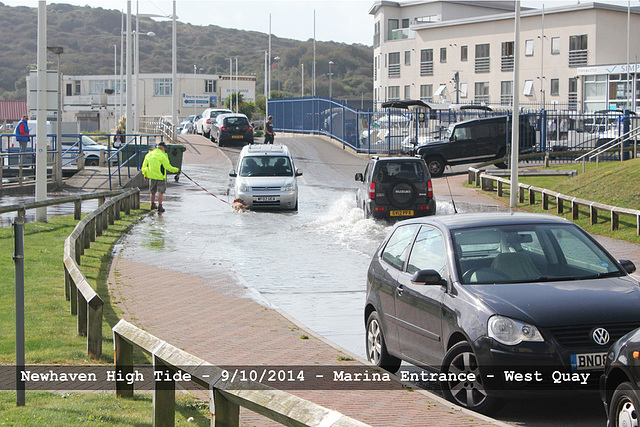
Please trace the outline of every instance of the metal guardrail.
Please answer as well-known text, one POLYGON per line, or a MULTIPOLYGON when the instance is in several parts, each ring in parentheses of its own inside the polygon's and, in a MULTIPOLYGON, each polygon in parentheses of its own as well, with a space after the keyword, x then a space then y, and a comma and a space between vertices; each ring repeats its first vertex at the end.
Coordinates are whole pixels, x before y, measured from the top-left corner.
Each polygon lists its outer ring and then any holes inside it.
MULTIPOLYGON (((536 194, 540 194, 542 198, 541 202, 543 210, 549 210, 549 204, 550 198, 554 198, 558 215, 564 213, 565 203, 569 204, 573 220, 579 219, 579 207, 588 208, 591 226, 598 223, 598 212, 603 211, 610 212, 611 222, 611 231, 619 230, 619 219, 620 215, 625 215, 635 217, 636 221, 636 235, 640 237, 640 210, 617 207, 566 195, 546 189, 521 183, 518 183, 519 203, 525 203, 525 194, 528 194, 528 202, 530 206, 536 204, 536 194)), ((469 168, 469 177, 468 181, 470 184, 474 183, 484 191, 494 191, 494 181, 496 184, 496 190, 498 197, 502 197, 506 186, 511 187, 511 181, 507 179, 491 175, 480 169, 474 168, 469 168)))
POLYGON ((591 150, 585 154, 575 159, 575 163, 580 161, 585 162, 586 157, 591 161, 595 156, 597 166, 599 163, 599 156, 602 154, 617 148, 619 145, 620 149, 620 161, 624 161, 624 143, 633 139, 634 144, 633 151, 633 157, 637 159, 637 138, 640 133, 640 127, 637 127, 624 134, 619 136, 604 144, 591 150))
MULTIPOLYGON (((153 357, 154 369, 166 371, 171 379, 176 372, 189 374, 192 382, 210 391, 212 396, 215 410, 215 422, 211 424, 220 427, 234 427, 240 425, 239 408, 244 407, 254 412, 287 426, 311 426, 364 427, 366 424, 324 407, 291 394, 265 385, 258 382, 245 382, 240 390, 237 383, 233 383, 231 390, 226 382, 221 380, 223 370, 148 333, 124 320, 120 320, 113 328, 116 375, 125 377, 133 371, 133 352, 134 346, 153 357)), ((154 382, 153 421, 154 426, 174 426, 175 414, 175 382, 154 382)), ((133 397, 134 382, 118 381, 116 385, 116 395, 120 397, 133 397)))
POLYGON ((149 133, 158 133, 172 142, 177 142, 177 124, 174 124, 169 120, 162 116, 140 116, 140 130, 149 133))
MULTIPOLYGON (((70 303, 70 311, 72 315, 77 315, 77 331, 80 336, 87 336, 87 352, 90 358, 100 358, 102 354, 102 333, 103 301, 89 283, 79 267, 84 250, 89 248, 92 242, 120 217, 120 212, 125 211, 128 215, 131 209, 139 209, 139 188, 117 191, 118 195, 105 202, 106 195, 113 195, 114 192, 107 192, 96 195, 99 201, 99 207, 79 221, 73 231, 64 242, 64 253, 63 260, 65 276, 65 297, 70 303)), ((74 218, 79 219, 80 215, 80 201, 76 201, 74 218)))

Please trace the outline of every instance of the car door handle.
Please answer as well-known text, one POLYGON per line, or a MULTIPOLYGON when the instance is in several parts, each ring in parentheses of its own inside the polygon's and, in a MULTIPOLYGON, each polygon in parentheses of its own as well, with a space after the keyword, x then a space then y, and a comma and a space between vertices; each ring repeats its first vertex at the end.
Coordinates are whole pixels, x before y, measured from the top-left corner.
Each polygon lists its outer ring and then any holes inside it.
POLYGON ((397 293, 400 297, 404 292, 404 288, 403 285, 399 285, 397 288, 397 293))

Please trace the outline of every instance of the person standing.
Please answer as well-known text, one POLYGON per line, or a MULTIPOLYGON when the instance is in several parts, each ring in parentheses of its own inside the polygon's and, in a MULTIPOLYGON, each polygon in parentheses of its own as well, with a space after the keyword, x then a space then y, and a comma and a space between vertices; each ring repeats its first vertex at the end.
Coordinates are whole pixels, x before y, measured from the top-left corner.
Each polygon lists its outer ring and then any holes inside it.
POLYGON ((274 142, 275 133, 273 127, 273 116, 270 115, 266 124, 265 125, 265 138, 264 143, 267 144, 273 144, 274 142))
POLYGON ((27 147, 27 144, 30 140, 30 135, 29 137, 30 131, 28 125, 28 117, 26 113, 18 123, 15 129, 14 133, 16 141, 19 143, 20 149, 22 151, 26 151, 27 147))
POLYGON ((160 213, 166 211, 163 207, 163 200, 166 189, 166 176, 167 172, 179 172, 179 169, 171 165, 166 151, 167 148, 165 142, 160 142, 155 150, 150 151, 145 157, 141 170, 143 175, 149 182, 149 190, 151 194, 151 210, 157 209, 160 213), (158 192, 158 205, 155 204, 156 194, 158 192))

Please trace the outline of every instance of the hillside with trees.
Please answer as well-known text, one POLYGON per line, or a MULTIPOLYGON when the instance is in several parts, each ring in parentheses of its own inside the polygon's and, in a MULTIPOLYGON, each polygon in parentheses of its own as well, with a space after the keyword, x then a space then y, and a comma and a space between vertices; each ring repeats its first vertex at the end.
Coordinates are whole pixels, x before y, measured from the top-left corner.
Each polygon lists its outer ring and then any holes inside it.
MULTIPOLYGON (((63 46, 62 71, 67 75, 114 74, 114 44, 120 52, 121 11, 59 4, 49 4, 47 8, 48 34, 48 46, 63 46)), ((228 29, 213 25, 197 26, 179 22, 177 27, 178 73, 193 73, 194 64, 203 69, 200 73, 229 75, 229 57, 237 57, 240 75, 256 75, 256 94, 264 93, 264 52, 268 47, 268 35, 260 32, 228 29)), ((10 7, 0 2, 0 44, 4 47, 0 52, 0 99, 26 99, 25 78, 29 70, 35 68, 37 48, 37 7, 10 7)), ((333 61, 333 98, 371 99, 372 90, 372 47, 331 42, 316 42, 316 91, 319 96, 328 96, 328 62, 333 61)), ((311 95, 313 40, 300 41, 272 36, 272 57, 280 56, 280 64, 272 66, 272 90, 278 90, 278 66, 280 78, 280 90, 286 95, 299 96, 301 87, 301 63, 305 64, 305 94, 311 95)), ((155 32, 155 37, 140 37, 140 68, 142 73, 171 73, 171 44, 172 24, 170 20, 159 22, 148 19, 140 19, 140 33, 155 32)), ((49 53, 50 69, 56 69, 55 55, 49 53)))

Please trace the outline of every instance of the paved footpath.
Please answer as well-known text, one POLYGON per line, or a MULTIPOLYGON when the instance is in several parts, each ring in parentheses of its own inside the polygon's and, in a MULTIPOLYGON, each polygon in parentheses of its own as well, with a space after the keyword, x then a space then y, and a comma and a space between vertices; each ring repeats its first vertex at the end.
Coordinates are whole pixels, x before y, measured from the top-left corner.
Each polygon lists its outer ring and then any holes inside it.
MULTIPOLYGON (((250 298, 251 293, 223 264, 214 268, 215 274, 198 275, 198 265, 189 265, 181 272, 161 267, 172 262, 172 251, 120 250, 112 262, 109 279, 109 288, 115 305, 123 312, 122 317, 160 338, 216 365, 229 365, 274 366, 291 365, 362 366, 359 360, 338 361, 349 352, 342 351, 274 309, 260 303, 260 298, 250 298), (301 335, 308 335, 310 339, 301 339, 301 335)), ((457 426, 500 425, 504 424, 455 407, 438 397, 422 391, 400 390, 297 390, 292 392, 299 396, 369 424, 377 426, 457 426)), ((221 171, 229 168, 229 160, 205 139, 197 136, 188 136, 186 140, 187 151, 183 161, 190 166, 197 164, 218 165, 221 171)), ((274 425, 271 421, 246 411, 240 411, 243 425, 274 425)))

